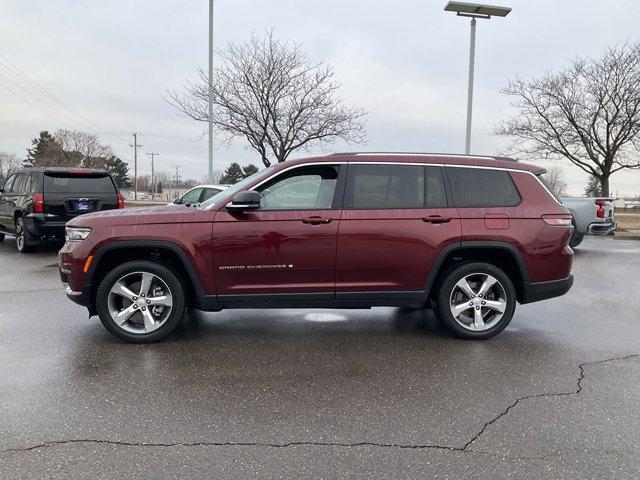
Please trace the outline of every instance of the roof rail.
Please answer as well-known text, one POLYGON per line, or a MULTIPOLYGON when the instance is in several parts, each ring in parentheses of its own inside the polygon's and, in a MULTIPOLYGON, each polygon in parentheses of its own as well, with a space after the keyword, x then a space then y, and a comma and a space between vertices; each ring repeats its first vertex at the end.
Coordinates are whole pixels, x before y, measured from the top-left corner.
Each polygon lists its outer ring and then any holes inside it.
POLYGON ((386 155, 403 155, 426 156, 455 157, 484 158, 503 161, 518 162, 518 160, 513 158, 501 156, 489 155, 478 155, 435 152, 391 152, 378 151, 374 152, 338 152, 328 155, 331 156, 347 156, 370 155, 377 155, 381 156, 386 155))

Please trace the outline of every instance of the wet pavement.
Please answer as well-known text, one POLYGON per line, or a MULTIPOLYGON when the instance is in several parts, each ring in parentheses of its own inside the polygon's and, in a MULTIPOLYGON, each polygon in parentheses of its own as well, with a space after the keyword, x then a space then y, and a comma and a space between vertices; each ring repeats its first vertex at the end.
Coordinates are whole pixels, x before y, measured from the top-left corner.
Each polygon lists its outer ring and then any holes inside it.
POLYGON ((58 280, 55 247, 29 255, 16 254, 8 237, 0 248, 0 478, 414 478, 421 476, 436 478, 640 478, 640 313, 633 305, 640 294, 640 242, 588 237, 577 250, 574 266, 575 286, 565 297, 519 307, 509 328, 486 343, 456 340, 444 332, 430 313, 386 308, 367 310, 244 310, 192 314, 165 342, 148 345, 127 345, 111 337, 96 318, 87 319, 86 310, 66 300, 58 280))

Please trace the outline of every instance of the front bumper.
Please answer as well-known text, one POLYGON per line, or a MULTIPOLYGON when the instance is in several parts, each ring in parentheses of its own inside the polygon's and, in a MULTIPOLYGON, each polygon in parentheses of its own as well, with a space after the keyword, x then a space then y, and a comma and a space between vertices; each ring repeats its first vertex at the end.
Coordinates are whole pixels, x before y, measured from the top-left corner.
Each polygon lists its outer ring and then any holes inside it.
POLYGON ((77 304, 85 307, 89 307, 90 303, 88 297, 84 292, 80 292, 74 291, 71 288, 68 284, 63 284, 65 289, 65 293, 68 298, 77 304))
POLYGON ((600 235, 605 236, 610 233, 615 231, 617 227, 617 223, 614 221, 610 221, 612 222, 594 223, 590 224, 587 231, 591 235, 600 235))
POLYGON ((563 295, 569 291, 573 285, 574 279, 573 275, 569 275, 568 277, 563 279, 544 282, 525 282, 523 289, 522 301, 519 303, 523 304, 535 302, 563 295))

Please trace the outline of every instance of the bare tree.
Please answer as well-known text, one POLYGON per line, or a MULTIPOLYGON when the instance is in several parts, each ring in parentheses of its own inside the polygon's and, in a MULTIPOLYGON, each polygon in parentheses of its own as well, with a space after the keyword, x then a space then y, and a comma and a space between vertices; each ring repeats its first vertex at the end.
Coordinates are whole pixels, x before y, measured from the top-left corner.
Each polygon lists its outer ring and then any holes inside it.
MULTIPOLYGON (((292 44, 275 40, 271 31, 262 38, 253 37, 245 44, 229 44, 225 50, 217 51, 222 64, 215 72, 213 91, 213 122, 217 131, 225 136, 227 141, 237 137, 244 137, 251 147, 259 153, 265 166, 269 166, 273 160, 281 162, 287 159, 292 152, 300 148, 307 149, 316 146, 323 147, 339 139, 360 144, 365 143, 364 122, 365 112, 355 107, 345 106, 336 96, 339 85, 333 81, 334 71, 325 64, 311 62, 298 44, 292 44)), ((169 102, 182 113, 196 120, 208 122, 208 76, 203 70, 199 70, 199 82, 186 84, 184 93, 169 92, 169 102)))
POLYGON ((576 58, 567 69, 557 73, 550 72, 540 77, 528 81, 517 79, 509 83, 501 92, 517 97, 514 104, 520 112, 499 125, 496 130, 496 134, 509 136, 515 139, 508 149, 509 153, 526 157, 559 159, 565 158, 599 180, 604 195, 609 195, 609 180, 611 175, 619 170, 640 168, 640 42, 606 49, 602 57, 593 59, 576 58))
POLYGON ((114 154, 110 146, 101 144, 100 140, 97 135, 80 131, 59 129, 54 132, 55 139, 61 147, 62 152, 69 165, 87 167, 100 168, 104 166, 104 162, 114 154))
POLYGON ((3 180, 7 178, 13 173, 21 168, 21 162, 16 155, 4 152, 0 152, 0 180, 3 180))
POLYGON ((561 167, 557 165, 553 165, 547 169, 547 171, 544 175, 547 185, 554 194, 559 197, 563 197, 567 195, 567 185, 565 176, 564 171, 561 167))

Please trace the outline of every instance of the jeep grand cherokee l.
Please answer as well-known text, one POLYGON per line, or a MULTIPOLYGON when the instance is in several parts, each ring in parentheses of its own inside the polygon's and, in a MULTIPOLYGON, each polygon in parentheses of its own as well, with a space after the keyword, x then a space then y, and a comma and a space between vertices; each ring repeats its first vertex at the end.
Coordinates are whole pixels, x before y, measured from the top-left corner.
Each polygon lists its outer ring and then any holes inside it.
POLYGON ((59 254, 60 275, 70 299, 90 309, 113 335, 128 342, 151 342, 163 338, 178 325, 187 307, 211 311, 232 308, 310 307, 315 308, 367 308, 378 306, 421 308, 433 305, 443 325, 457 336, 470 339, 488 339, 503 330, 512 319, 517 303, 527 303, 561 295, 570 290, 573 252, 567 245, 572 230, 570 213, 547 190, 537 176, 545 171, 532 165, 488 157, 421 154, 340 154, 289 161, 274 165, 217 194, 196 208, 176 206, 99 212, 72 219, 67 225, 67 242, 59 254))
POLYGON ((27 252, 47 238, 64 238, 66 221, 84 213, 112 209, 124 208, 123 199, 109 173, 103 170, 79 168, 43 167, 24 168, 8 178, 0 190, 0 241, 4 240, 5 232, 16 236, 16 249, 22 253, 27 252))

